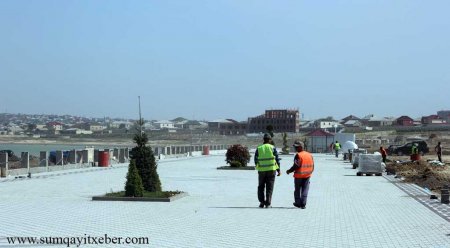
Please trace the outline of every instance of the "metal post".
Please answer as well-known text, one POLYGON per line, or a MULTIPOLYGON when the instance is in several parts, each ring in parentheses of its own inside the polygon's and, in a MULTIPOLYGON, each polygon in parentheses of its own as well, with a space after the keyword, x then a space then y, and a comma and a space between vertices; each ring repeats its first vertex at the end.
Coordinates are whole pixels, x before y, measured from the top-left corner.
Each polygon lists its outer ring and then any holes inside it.
POLYGON ((450 203, 449 196, 449 187, 448 185, 444 185, 442 189, 441 190, 441 203, 444 204, 448 204, 450 203))
POLYGON ((41 167, 45 167, 47 172, 48 170, 48 152, 46 151, 41 151, 40 154, 40 161, 39 166, 41 167))
POLYGON ((8 153, 4 152, 6 153, 0 153, 0 176, 3 177, 7 177, 8 175, 8 153))
POLYGON ((31 172, 30 171, 29 156, 29 152, 22 152, 21 155, 21 162, 22 168, 27 168, 27 173, 31 172))

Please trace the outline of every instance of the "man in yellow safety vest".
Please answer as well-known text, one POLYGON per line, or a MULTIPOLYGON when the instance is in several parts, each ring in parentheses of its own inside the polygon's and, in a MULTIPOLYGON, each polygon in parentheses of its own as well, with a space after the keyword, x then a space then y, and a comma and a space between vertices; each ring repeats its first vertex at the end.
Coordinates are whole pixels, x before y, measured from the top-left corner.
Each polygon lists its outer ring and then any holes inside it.
POLYGON ((264 144, 260 145, 257 149, 255 153, 254 160, 256 168, 258 171, 258 199, 260 203, 259 207, 262 208, 266 207, 267 208, 271 207, 271 203, 272 195, 275 179, 275 173, 278 177, 281 175, 280 168, 280 164, 277 151, 275 147, 271 143, 272 138, 269 134, 265 134, 263 138, 264 144))

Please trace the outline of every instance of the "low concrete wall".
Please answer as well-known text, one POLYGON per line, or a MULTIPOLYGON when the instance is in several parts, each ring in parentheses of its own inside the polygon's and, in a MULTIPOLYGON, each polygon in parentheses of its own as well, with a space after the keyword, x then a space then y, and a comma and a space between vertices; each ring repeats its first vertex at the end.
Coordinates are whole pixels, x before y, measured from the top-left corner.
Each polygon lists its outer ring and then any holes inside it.
POLYGON ((47 172, 48 171, 46 167, 34 167, 30 168, 29 172, 32 174, 37 173, 47 172))
POLYGON ((27 175, 28 173, 28 169, 26 168, 22 168, 20 169, 12 169, 8 170, 8 176, 12 176, 27 175))
POLYGON ((65 165, 61 166, 62 165, 49 166, 48 169, 49 172, 56 171, 65 170, 74 169, 85 168, 92 167, 92 165, 90 164, 67 164, 69 165, 65 165))
MULTIPOLYGON (((86 150, 71 150, 67 159, 71 164, 62 165, 64 160, 63 155, 63 151, 59 150, 56 151, 56 161, 57 165, 48 166, 48 152, 40 152, 40 158, 39 167, 29 167, 29 152, 23 152, 21 157, 24 168, 10 170, 7 166, 7 155, 2 157, 0 160, 0 167, 4 167, 3 170, 6 175, 2 176, 15 176, 39 173, 74 169, 87 168, 92 167, 92 163, 87 162, 89 155, 89 151, 85 149, 86 150)), ((154 156, 158 159, 180 158, 187 157, 195 157, 202 156, 203 150, 203 145, 194 145, 190 146, 187 145, 183 146, 172 146, 158 147, 154 156)), ((119 149, 115 148, 116 149, 104 149, 104 151, 110 152, 110 162, 116 162, 110 164, 123 163, 129 163, 129 148, 123 148, 119 149), (112 159, 114 154, 117 159, 112 159)), ((207 145, 210 147, 209 154, 212 155, 224 155, 226 152, 227 145, 207 145)), ((91 151, 93 152, 92 156, 95 162, 98 162, 98 150, 96 149, 91 151)))

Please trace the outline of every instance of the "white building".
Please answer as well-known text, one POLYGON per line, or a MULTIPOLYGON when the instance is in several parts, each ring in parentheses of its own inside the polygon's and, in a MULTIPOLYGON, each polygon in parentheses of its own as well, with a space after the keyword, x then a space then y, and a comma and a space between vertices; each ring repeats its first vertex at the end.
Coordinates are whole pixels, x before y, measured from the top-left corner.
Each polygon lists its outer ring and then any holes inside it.
POLYGON ((324 129, 336 128, 340 126, 340 123, 336 121, 320 121, 319 124, 319 128, 324 129))
POLYGON ((162 121, 158 121, 154 123, 154 126, 159 129, 171 129, 175 128, 174 123, 168 120, 160 120, 162 121))

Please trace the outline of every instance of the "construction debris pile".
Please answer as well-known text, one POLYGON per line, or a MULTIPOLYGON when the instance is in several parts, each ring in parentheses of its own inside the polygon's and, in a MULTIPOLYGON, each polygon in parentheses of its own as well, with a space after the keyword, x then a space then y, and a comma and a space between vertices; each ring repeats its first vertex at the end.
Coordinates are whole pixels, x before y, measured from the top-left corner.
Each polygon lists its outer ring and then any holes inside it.
POLYGON ((443 164, 438 165, 432 161, 428 162, 429 161, 420 160, 418 161, 406 161, 402 162, 398 161, 388 162, 386 165, 386 172, 390 174, 394 174, 398 177, 402 177, 407 182, 414 183, 424 188, 434 191, 440 190, 442 186, 446 185, 450 185, 450 171, 447 165, 443 164))

